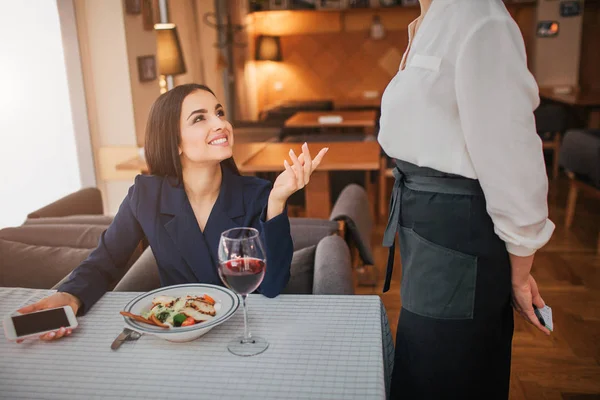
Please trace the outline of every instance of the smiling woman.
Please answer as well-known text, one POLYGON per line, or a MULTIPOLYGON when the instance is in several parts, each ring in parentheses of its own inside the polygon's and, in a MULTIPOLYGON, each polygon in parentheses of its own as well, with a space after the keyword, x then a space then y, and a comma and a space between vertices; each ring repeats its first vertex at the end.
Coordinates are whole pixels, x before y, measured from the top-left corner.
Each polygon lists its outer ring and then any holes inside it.
POLYGON ((204 85, 194 84, 178 86, 171 91, 168 96, 161 96, 155 103, 152 108, 146 129, 145 153, 150 173, 156 175, 177 177, 179 181, 183 181, 182 164, 191 161, 199 161, 214 162, 218 160, 224 160, 222 164, 239 176, 239 172, 232 157, 233 136, 231 124, 225 120, 225 112, 223 107, 217 100, 213 91, 204 85), (205 142, 208 138, 208 128, 202 123, 208 119, 209 111, 211 115, 215 115, 223 124, 221 131, 216 133, 210 138, 214 143, 205 142), (221 146, 220 150, 208 152, 210 146, 221 146), (168 119, 163 117, 169 115, 168 119))
MULTIPOLYGON (((151 175, 138 176, 121 205, 112 223, 103 234, 98 246, 58 289, 57 293, 19 311, 25 313, 66 305, 83 314, 101 298, 122 269, 141 240, 146 237, 155 257, 162 286, 197 283, 223 286, 217 267, 217 250, 221 233, 234 228, 250 227, 258 231, 265 246, 267 269, 258 291, 267 297, 275 297, 283 290, 289 279, 293 247, 285 205, 290 195, 304 187, 324 156, 326 149, 321 150, 313 160, 306 143, 299 157, 290 149, 290 161, 282 160, 286 170, 279 175, 274 184, 254 177, 240 176, 232 158, 233 129, 226 117, 225 110, 211 90, 204 85, 188 84, 176 87, 160 96, 151 109, 146 131, 146 157, 151 175)), ((62 329, 43 336, 47 340, 56 339, 71 333, 62 329)))

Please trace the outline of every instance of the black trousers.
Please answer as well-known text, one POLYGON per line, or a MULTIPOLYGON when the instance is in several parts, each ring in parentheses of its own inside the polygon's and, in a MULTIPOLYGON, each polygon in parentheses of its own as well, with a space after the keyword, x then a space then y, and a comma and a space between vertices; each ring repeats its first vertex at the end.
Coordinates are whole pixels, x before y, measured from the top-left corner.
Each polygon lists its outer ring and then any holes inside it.
MULTIPOLYGON (((401 295, 403 304, 397 330, 395 362, 392 380, 391 399, 508 399, 513 322, 509 257, 505 245, 494 232, 494 226, 487 212, 484 196, 450 194, 415 190, 405 187, 402 191, 399 233, 403 273, 401 295)), ((431 170, 408 165, 407 174, 423 174, 443 177, 447 175, 431 170)))

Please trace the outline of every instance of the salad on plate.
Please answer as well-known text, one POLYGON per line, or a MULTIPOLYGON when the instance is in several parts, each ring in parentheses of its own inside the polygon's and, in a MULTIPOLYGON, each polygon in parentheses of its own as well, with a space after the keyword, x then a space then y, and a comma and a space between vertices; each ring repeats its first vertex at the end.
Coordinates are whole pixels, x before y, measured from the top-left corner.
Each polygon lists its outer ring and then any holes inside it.
POLYGON ((186 327, 191 326, 214 319, 217 313, 216 305, 218 306, 213 298, 206 294, 200 296, 194 295, 188 295, 180 297, 176 297, 161 295, 153 298, 150 309, 140 315, 137 315, 122 311, 121 314, 134 319, 138 321, 166 328, 186 327))

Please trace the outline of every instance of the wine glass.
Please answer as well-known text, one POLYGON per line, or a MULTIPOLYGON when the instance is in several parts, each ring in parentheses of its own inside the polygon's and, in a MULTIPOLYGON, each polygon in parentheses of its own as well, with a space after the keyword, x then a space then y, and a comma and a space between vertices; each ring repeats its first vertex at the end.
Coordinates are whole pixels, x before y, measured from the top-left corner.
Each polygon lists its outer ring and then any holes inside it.
POLYGON ((244 335, 235 339, 228 344, 228 350, 232 353, 239 356, 251 356, 262 353, 268 348, 269 344, 265 339, 251 335, 248 326, 246 296, 256 290, 263 280, 266 267, 266 255, 257 230, 253 228, 235 228, 226 231, 221 234, 218 251, 219 265, 218 271, 221 279, 227 287, 239 294, 242 298, 244 317, 244 335))

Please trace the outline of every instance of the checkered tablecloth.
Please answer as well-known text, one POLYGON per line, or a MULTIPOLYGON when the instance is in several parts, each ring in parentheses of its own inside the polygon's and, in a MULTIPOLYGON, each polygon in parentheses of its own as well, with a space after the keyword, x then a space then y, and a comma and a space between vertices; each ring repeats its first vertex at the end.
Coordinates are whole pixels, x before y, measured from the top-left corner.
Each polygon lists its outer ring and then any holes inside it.
MULTIPOLYGON (((386 397, 393 360, 393 344, 385 311, 378 296, 305 296, 283 295, 271 300, 259 295, 248 296, 249 322, 252 333, 266 338, 270 345, 267 351, 257 356, 245 358, 229 354, 226 342, 243 333, 243 313, 241 309, 230 319, 197 340, 186 343, 172 343, 147 335, 134 342, 125 342, 116 352, 110 349, 111 343, 125 325, 118 311, 138 293, 109 292, 85 316, 79 318, 79 327, 70 337, 49 343, 33 340, 20 344, 7 341, 2 331, 0 339, 0 399, 89 399, 102 398, 163 399, 167 398, 192 399, 382 399, 386 397)), ((15 288, 0 288, 0 316, 4 316, 19 307, 46 296, 50 291, 15 288)))

